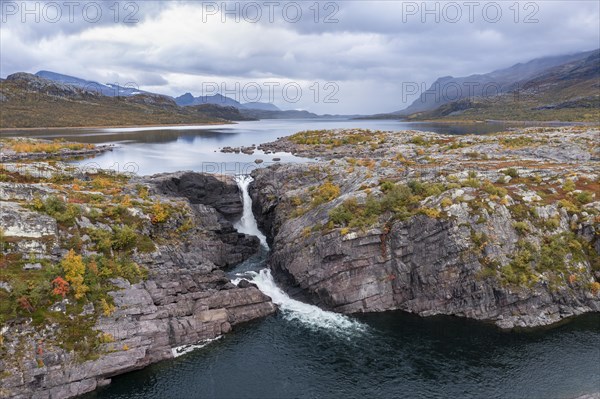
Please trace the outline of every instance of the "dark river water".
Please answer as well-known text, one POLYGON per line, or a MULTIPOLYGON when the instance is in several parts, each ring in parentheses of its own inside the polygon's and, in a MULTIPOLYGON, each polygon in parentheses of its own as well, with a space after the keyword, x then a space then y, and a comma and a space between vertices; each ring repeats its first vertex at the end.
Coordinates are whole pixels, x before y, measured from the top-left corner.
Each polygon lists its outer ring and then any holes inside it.
POLYGON ((520 398, 572 398, 584 393, 600 390, 599 315, 581 317, 570 323, 550 330, 524 333, 506 333, 481 323, 449 317, 423 318, 396 312, 360 316, 368 330, 342 335, 295 320, 289 320, 280 314, 236 328, 234 332, 207 346, 176 359, 153 365, 145 369, 115 378, 110 386, 86 397, 93 398, 360 398, 520 398))
MULTIPOLYGON (((241 265, 230 273, 233 279, 242 275, 252 280, 279 305, 280 311, 274 316, 240 326, 223 338, 182 356, 115 378, 110 386, 85 396, 86 399, 175 398, 386 398, 511 398, 520 399, 573 398, 586 393, 600 392, 600 314, 579 317, 554 327, 523 332, 506 332, 484 323, 452 317, 422 318, 400 312, 369 314, 351 318, 327 312, 291 299, 277 287, 265 267, 265 253, 241 265)), ((506 130, 504 125, 453 126, 405 123, 394 121, 297 120, 248 122, 207 128, 58 130, 28 133, 40 137, 64 137, 75 141, 119 144, 116 149, 91 160, 77 161, 83 167, 91 162, 103 167, 146 174, 180 170, 191 170, 221 173, 245 173, 257 166, 253 161, 259 157, 269 164, 274 156, 288 162, 303 162, 307 161, 287 154, 223 154, 218 152, 220 147, 260 144, 301 130, 344 127, 354 127, 387 130, 415 129, 455 134, 484 133, 506 130)), ((255 229, 255 223, 239 227, 244 231, 255 229)))

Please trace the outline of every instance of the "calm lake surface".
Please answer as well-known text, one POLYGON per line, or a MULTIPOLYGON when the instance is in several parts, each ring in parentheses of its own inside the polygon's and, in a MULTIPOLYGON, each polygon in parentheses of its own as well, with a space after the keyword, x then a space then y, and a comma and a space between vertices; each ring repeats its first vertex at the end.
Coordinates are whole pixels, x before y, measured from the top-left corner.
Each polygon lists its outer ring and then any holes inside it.
MULTIPOLYGON (((600 391, 600 314, 580 317, 556 327, 525 332, 503 332, 491 325, 464 319, 449 317, 421 318, 399 312, 363 315, 356 318, 320 314, 308 306, 299 308, 288 298, 282 298, 284 305, 276 315, 235 328, 234 332, 213 343, 176 359, 153 365, 145 369, 114 378, 110 386, 85 396, 86 399, 175 398, 424 398, 513 398, 518 399, 573 398, 586 393, 600 391)), ((392 130, 414 129, 454 134, 483 133, 506 130, 506 125, 444 125, 405 123, 395 121, 287 120, 250 122, 224 126, 130 129, 47 130, 41 132, 28 132, 24 135, 51 138, 63 137, 74 141, 117 144, 119 148, 91 160, 77 161, 81 166, 92 162, 102 167, 148 174, 181 170, 208 171, 218 173, 244 173, 257 166, 253 161, 259 157, 269 164, 274 156, 289 162, 307 161, 287 154, 222 154, 217 151, 222 147, 256 145, 302 130, 347 127, 392 130)), ((265 269, 264 254, 241 264, 231 275, 265 269)), ((268 293, 276 290, 272 280, 263 280, 261 287, 267 283, 268 293)))
POLYGON ((245 174, 258 167, 264 167, 274 163, 273 158, 280 158, 282 162, 306 162, 307 160, 284 153, 268 154, 258 151, 251 155, 218 152, 225 146, 235 147, 257 145, 304 130, 343 128, 359 128, 390 131, 409 130, 418 130, 449 134, 483 134, 507 130, 513 125, 499 124, 476 124, 452 125, 436 123, 411 123, 389 120, 305 119, 299 120, 268 120, 245 122, 227 125, 170 127, 91 129, 53 129, 30 131, 2 132, 4 136, 16 135, 43 138, 63 138, 74 141, 97 144, 114 144, 118 147, 114 151, 103 154, 95 158, 77 162, 81 166, 98 166, 108 169, 133 172, 143 175, 184 170, 204 171, 210 173, 245 174), (255 162, 258 158, 265 161, 259 166, 255 162))

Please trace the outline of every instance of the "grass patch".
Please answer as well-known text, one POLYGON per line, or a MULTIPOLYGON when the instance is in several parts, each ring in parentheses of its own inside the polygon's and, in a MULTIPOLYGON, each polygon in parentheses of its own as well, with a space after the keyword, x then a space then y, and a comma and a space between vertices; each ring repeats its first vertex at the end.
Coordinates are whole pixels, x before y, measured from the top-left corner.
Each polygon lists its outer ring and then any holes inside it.
POLYGON ((94 148, 94 145, 78 143, 67 142, 63 139, 59 139, 51 141, 39 140, 34 140, 19 138, 21 139, 4 139, 0 141, 4 149, 14 151, 17 153, 39 153, 54 154, 66 150, 76 151, 81 150, 90 150, 94 148))

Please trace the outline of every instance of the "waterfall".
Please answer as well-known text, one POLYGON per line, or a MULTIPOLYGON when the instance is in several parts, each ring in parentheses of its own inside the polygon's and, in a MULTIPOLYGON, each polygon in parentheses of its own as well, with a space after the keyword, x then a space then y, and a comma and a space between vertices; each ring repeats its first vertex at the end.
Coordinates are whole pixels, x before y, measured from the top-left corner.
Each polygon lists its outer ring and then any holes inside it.
POLYGON ((269 249, 265 235, 257 228, 257 223, 252 211, 252 201, 248 192, 248 186, 253 180, 251 176, 240 175, 235 178, 243 197, 243 214, 240 220, 234 224, 238 231, 245 234, 257 236, 266 251, 257 259, 250 259, 234 270, 232 282, 236 285, 243 278, 253 283, 279 307, 282 316, 285 320, 299 322, 306 327, 317 330, 322 330, 334 333, 339 336, 347 336, 366 331, 366 325, 345 315, 323 310, 316 306, 304 303, 289 297, 282 289, 278 287, 269 269, 266 268, 266 253, 269 249), (249 267, 255 269, 250 271, 249 267))
POLYGON ((254 180, 250 175, 236 175, 235 180, 242 194, 243 206, 243 213, 241 219, 233 226, 241 233, 242 233, 258 237, 262 246, 268 249, 266 237, 259 229, 252 210, 252 200, 249 195, 248 188, 249 184, 254 180))

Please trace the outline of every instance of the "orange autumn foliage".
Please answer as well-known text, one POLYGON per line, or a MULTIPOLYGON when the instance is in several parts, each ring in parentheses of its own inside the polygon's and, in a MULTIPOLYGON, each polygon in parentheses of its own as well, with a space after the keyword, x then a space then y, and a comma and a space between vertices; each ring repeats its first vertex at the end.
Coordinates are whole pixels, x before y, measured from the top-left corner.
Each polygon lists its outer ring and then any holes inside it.
POLYGON ((55 278, 52 282, 52 284, 54 288, 52 292, 55 295, 61 295, 63 298, 68 294, 69 290, 69 283, 61 277, 60 276, 55 278))

